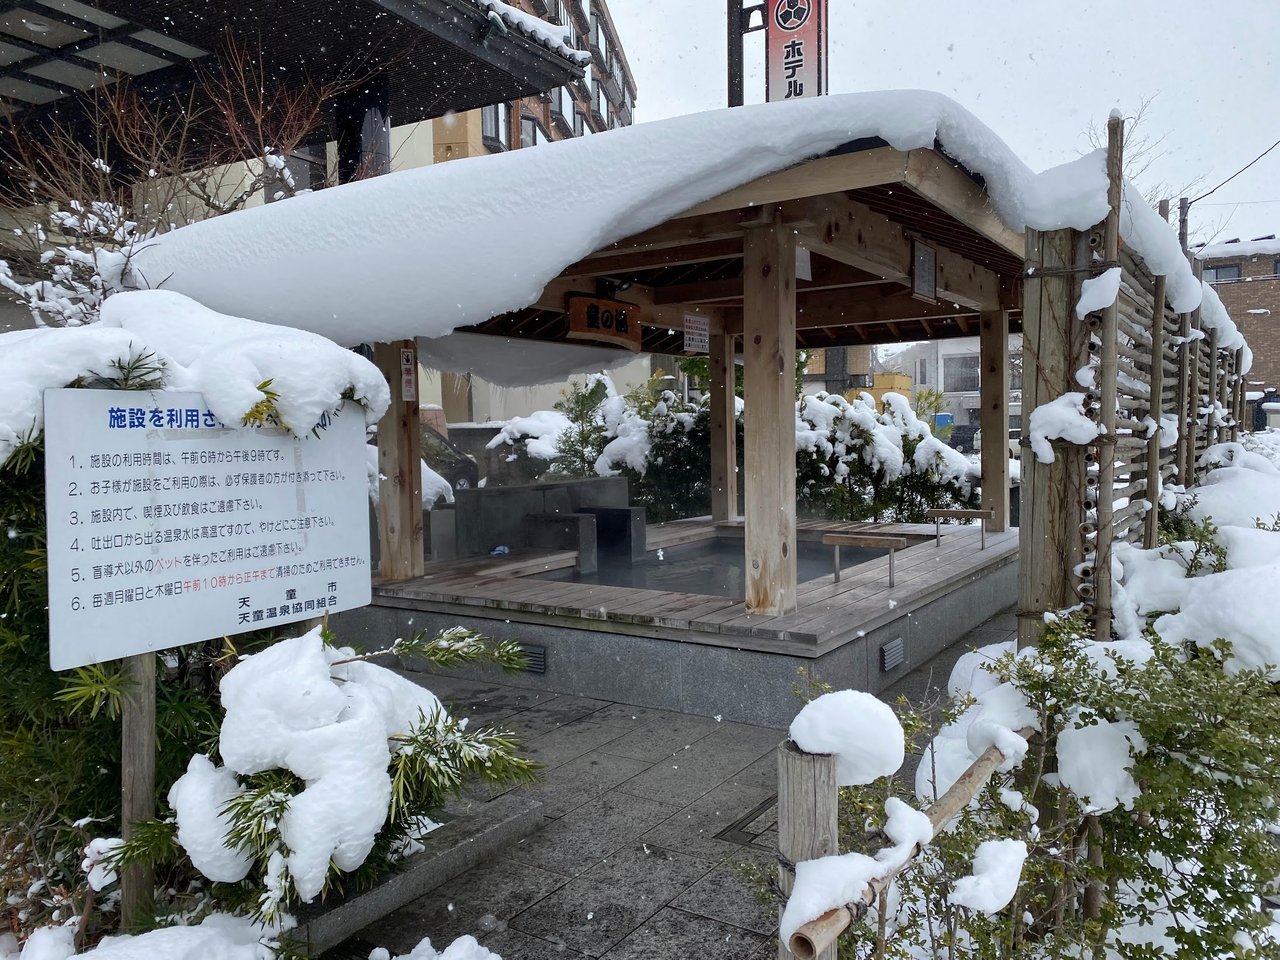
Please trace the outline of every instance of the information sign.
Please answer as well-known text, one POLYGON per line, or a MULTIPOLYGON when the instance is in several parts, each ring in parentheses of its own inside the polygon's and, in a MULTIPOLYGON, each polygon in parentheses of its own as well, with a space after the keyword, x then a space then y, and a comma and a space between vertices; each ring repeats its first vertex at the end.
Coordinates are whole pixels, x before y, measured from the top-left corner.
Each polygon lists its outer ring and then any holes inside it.
POLYGON ((635 351, 640 349, 642 338, 640 309, 636 304, 606 298, 590 297, 578 294, 571 294, 566 297, 566 311, 569 323, 568 339, 595 341, 619 345, 635 351))
POLYGON ((693 314, 684 314, 684 352, 705 354, 709 352, 709 317, 693 314))
POLYGON ((60 670, 315 617, 368 604, 371 594, 364 416, 353 402, 328 419, 316 433, 299 438, 279 428, 225 429, 206 407, 201 394, 64 389, 44 392, 51 668, 60 670))

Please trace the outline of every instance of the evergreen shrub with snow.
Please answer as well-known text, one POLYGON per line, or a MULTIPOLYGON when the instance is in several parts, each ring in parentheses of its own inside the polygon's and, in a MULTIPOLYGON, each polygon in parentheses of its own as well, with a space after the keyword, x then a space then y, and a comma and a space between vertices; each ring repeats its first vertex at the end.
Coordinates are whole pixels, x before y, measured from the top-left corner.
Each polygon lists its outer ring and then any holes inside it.
MULTIPOLYGON (((710 414, 708 402, 692 403, 659 386, 658 380, 623 397, 606 377, 598 376, 572 386, 554 409, 509 422, 489 446, 512 445, 514 458, 545 461, 549 475, 575 478, 622 475, 629 479, 632 504, 645 507, 652 523, 706 514, 710 508, 710 414)), ((868 394, 849 401, 833 393, 801 397, 796 406, 797 500, 803 513, 831 519, 924 522, 927 509, 977 506, 977 471, 968 459, 935 437, 902 396, 887 393, 883 413, 868 394)), ((740 450, 744 418, 736 418, 740 450)))

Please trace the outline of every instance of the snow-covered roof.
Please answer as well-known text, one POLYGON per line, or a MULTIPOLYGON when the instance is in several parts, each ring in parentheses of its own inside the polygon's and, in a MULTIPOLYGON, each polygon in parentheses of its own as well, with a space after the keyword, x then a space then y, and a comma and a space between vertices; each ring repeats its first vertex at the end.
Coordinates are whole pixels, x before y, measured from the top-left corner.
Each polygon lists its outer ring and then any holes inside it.
POLYGON ((477 6, 487 11, 491 17, 499 17, 508 28, 514 29, 550 50, 579 65, 584 65, 592 61, 592 56, 589 51, 576 49, 569 41, 569 26, 550 23, 500 0, 474 0, 477 6))
MULTIPOLYGON (((1107 215, 1105 151, 1099 150, 1037 175, 988 127, 948 97, 924 91, 885 91, 770 103, 680 117, 538 147, 408 170, 197 223, 157 238, 136 251, 130 267, 138 286, 162 286, 186 294, 221 312, 312 330, 343 344, 439 336, 530 305, 566 266, 619 240, 674 218, 710 198, 854 141, 877 137, 898 150, 940 147, 983 180, 994 210, 1011 229, 1089 228, 1107 215)), ((1202 295, 1169 225, 1130 187, 1126 189, 1121 229, 1126 243, 1155 271, 1169 275, 1169 300, 1179 312, 1198 307, 1202 295)))
POLYGON ((1248 241, 1232 241, 1205 245, 1196 250, 1195 255, 1198 260, 1209 260, 1241 257, 1264 256, 1280 256, 1280 239, 1271 238, 1248 241))

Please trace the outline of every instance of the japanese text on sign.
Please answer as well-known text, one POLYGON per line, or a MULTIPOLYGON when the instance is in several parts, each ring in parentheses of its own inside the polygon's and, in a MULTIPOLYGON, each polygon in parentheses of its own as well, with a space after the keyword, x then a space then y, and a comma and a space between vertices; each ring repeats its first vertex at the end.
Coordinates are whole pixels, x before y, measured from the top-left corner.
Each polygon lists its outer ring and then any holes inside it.
POLYGON ((684 333, 684 353, 709 353, 709 317, 693 314, 685 314, 683 319, 684 333))
POLYGON ((636 305, 622 301, 571 295, 567 299, 567 313, 569 321, 569 339, 590 340, 619 344, 638 351, 641 343, 641 332, 639 311, 636 305))
POLYGON ((826 92, 828 61, 827 53, 826 0, 768 0, 766 12, 766 98, 771 101, 819 96, 826 92))
POLYGON ((48 518, 50 663, 59 670, 290 622, 367 604, 370 599, 369 539, 363 415, 352 403, 313 434, 299 439, 280 429, 224 429, 197 394, 51 389, 45 395, 46 505, 48 518))

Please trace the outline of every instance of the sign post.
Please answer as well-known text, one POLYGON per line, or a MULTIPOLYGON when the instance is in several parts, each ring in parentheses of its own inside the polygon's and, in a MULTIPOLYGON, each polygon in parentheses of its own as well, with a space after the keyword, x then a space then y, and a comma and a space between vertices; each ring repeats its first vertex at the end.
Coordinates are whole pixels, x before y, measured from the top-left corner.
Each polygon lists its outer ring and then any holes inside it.
POLYGON ((827 0, 768 0, 766 10, 766 100, 771 101, 821 96, 828 91, 827 0))
MULTIPOLYGON (((136 822, 154 816, 156 651, 224 635, 283 625, 367 604, 371 597, 364 416, 353 403, 321 423, 313 436, 297 437, 280 428, 224 429, 199 394, 66 389, 45 391, 45 462, 51 668, 57 671, 121 658, 130 684, 122 700, 122 835, 128 840, 136 822)), ((144 916, 153 891, 150 873, 135 868, 122 874, 122 921, 127 929, 144 916)))

